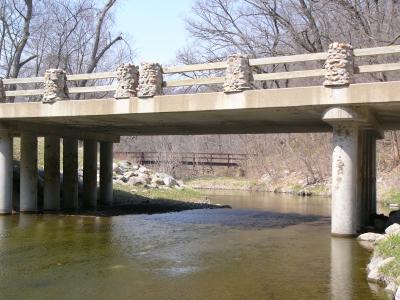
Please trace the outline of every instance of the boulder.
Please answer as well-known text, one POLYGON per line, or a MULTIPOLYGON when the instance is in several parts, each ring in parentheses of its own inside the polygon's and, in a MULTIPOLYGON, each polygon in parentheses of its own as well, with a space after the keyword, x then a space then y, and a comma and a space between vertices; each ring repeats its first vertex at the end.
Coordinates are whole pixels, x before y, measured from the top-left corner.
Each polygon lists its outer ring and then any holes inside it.
POLYGON ((124 173, 123 167, 122 169, 119 165, 114 171, 114 173, 118 174, 119 175, 123 175, 124 173))
POLYGON ((371 260, 367 267, 368 272, 368 276, 367 276, 369 281, 377 283, 383 283, 385 282, 385 278, 383 274, 381 273, 380 272, 380 268, 381 268, 391 262, 396 258, 393 257, 385 258, 378 256, 374 256, 371 260))
POLYGON ((176 185, 177 185, 177 184, 176 180, 172 177, 171 176, 167 176, 163 178, 163 180, 164 184, 168 187, 172 187, 176 185))
POLYGON ((119 167, 124 168, 126 169, 131 168, 132 164, 132 163, 126 160, 123 160, 118 162, 119 167))
POLYGON ((387 223, 389 225, 391 225, 395 223, 400 223, 400 211, 398 210, 396 211, 394 211, 390 212, 389 217, 387 223))
POLYGON ((386 228, 385 233, 388 234, 400 234, 400 224, 395 223, 386 228))
POLYGON ((129 172, 125 172, 123 176, 127 178, 130 178, 136 175, 135 174, 133 171, 127 171, 129 172))
POLYGON ((378 239, 378 241, 385 237, 383 236, 385 235, 376 233, 368 232, 360 235, 359 235, 357 239, 360 241, 370 242, 371 243, 375 243, 378 239))
POLYGON ((135 176, 130 178, 129 177, 128 184, 137 186, 141 185, 145 185, 147 184, 146 180, 142 177, 139 177, 135 176))
POLYGON ((397 291, 395 295, 395 300, 400 300, 400 286, 397 290, 397 291))

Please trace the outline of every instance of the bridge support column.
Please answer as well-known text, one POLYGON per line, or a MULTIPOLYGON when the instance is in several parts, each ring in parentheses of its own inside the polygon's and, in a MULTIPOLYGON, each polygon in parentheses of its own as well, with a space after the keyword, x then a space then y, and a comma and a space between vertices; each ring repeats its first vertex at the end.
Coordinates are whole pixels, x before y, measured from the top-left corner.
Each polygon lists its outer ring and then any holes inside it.
POLYGON ((97 142, 93 140, 84 140, 84 155, 83 178, 83 207, 88 209, 92 209, 97 207, 97 142))
POLYGON ((78 140, 73 138, 63 138, 63 185, 62 192, 63 196, 62 201, 62 208, 69 210, 74 209, 78 209, 79 205, 78 198, 78 140))
POLYGON ((13 172, 13 158, 12 151, 13 149, 12 138, 8 131, 4 130, 0 130, 0 214, 10 214, 12 211, 12 196, 13 172))
POLYGON ((21 133, 21 151, 20 168, 20 212, 36 212, 38 208, 37 203, 37 190, 38 180, 37 157, 37 137, 30 133, 21 133))
POLYGON ((113 144, 110 142, 101 142, 100 145, 100 196, 99 194, 100 203, 104 205, 112 205, 113 201, 113 144))
POLYGON ((377 137, 375 133, 369 130, 366 130, 361 133, 361 153, 360 157, 361 163, 361 167, 360 171, 361 175, 360 193, 361 197, 361 226, 372 223, 372 217, 376 212, 376 141, 377 137))
POLYGON ((376 189, 375 187, 376 173, 376 139, 374 136, 375 132, 380 130, 371 129, 375 126, 379 128, 370 111, 364 111, 352 109, 345 107, 336 107, 328 110, 324 115, 323 120, 329 123, 333 128, 332 182, 332 234, 342 236, 352 236, 357 234, 361 228, 370 223, 371 216, 376 212, 376 189))
POLYGON ((60 209, 60 141, 59 137, 55 136, 45 136, 44 162, 44 210, 51 210, 55 211, 60 209))

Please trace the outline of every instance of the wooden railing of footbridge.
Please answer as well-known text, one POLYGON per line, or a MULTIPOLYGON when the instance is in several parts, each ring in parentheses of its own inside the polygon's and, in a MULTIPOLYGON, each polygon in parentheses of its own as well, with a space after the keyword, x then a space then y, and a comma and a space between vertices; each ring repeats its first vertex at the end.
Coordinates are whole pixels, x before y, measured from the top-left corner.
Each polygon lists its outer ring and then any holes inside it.
MULTIPOLYGON (((111 92, 116 90, 115 82, 112 80, 116 78, 116 72, 102 72, 98 73, 67 75, 67 82, 87 80, 94 80, 93 86, 75 87, 69 87, 69 94, 77 94, 107 92, 111 92), (98 82, 104 82, 104 79, 110 79, 111 84, 103 85, 94 85, 98 82)), ((356 65, 355 74, 361 74, 394 71, 400 70, 400 63, 371 64, 357 65, 357 58, 400 53, 400 45, 391 45, 393 46, 357 49, 354 50, 354 55, 356 59, 356 65)), ((5 97, 38 96, 43 94, 43 89, 39 86, 44 82, 44 77, 32 77, 28 78, 9 78, 2 80, 6 88, 5 97), (34 84, 34 86, 40 88, 30 89, 23 88, 27 84, 34 84), (7 86, 13 85, 13 89, 7 91, 7 86), (18 88, 14 88, 15 84, 18 88)), ((258 72, 262 71, 262 66, 308 62, 313 61, 323 61, 327 59, 328 52, 318 53, 250 59, 250 67, 258 68, 258 72)), ((254 74, 253 78, 255 82, 295 79, 302 78, 322 77, 326 74, 323 68, 316 69, 270 73, 262 73, 254 74)), ((185 74, 198 71, 223 71, 227 66, 226 61, 202 64, 175 66, 162 66, 163 74, 168 75, 185 74)), ((218 85, 224 83, 225 78, 220 76, 210 76, 208 77, 189 79, 175 79, 165 80, 163 84, 165 88, 201 85, 218 85)), ((214 74, 223 74, 220 72, 214 72, 214 74)), ((213 72, 208 73, 213 74, 213 72)))
POLYGON ((145 165, 162 164, 177 164, 193 166, 208 166, 213 167, 213 166, 236 167, 240 166, 247 158, 247 154, 225 153, 178 153, 156 152, 114 152, 114 158, 118 160, 126 160, 145 165))

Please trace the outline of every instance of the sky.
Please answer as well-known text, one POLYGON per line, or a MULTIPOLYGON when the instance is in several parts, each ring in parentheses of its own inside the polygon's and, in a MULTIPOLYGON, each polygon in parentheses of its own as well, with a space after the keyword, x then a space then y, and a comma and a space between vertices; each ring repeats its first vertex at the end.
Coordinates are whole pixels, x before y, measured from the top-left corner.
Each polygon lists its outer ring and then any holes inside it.
POLYGON ((116 8, 114 17, 116 25, 115 30, 124 34, 132 44, 132 48, 136 51, 138 61, 158 62, 164 64, 168 64, 172 63, 178 50, 187 45, 188 35, 185 29, 185 24, 184 19, 189 15, 194 0, 120 0, 116 8))

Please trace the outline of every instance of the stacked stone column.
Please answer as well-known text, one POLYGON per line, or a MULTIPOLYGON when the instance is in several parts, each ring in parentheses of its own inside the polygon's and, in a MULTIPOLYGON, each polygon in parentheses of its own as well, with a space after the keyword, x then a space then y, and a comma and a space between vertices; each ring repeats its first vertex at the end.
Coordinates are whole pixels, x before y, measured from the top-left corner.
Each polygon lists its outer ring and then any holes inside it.
POLYGON ((138 97, 145 98, 152 97, 163 94, 163 81, 162 68, 160 64, 156 63, 141 63, 139 71, 139 80, 138 93, 138 97))
POLYGON ((61 69, 49 69, 45 71, 44 80, 44 89, 42 101, 44 103, 53 103, 60 100, 65 100, 69 99, 66 72, 61 69))
POLYGON ((5 87, 4 88, 3 78, 0 77, 0 103, 2 103, 6 102, 5 87))
POLYGON ((139 76, 138 69, 137 67, 131 64, 121 64, 117 70, 117 82, 118 86, 114 97, 117 99, 121 99, 133 97, 137 97, 137 92, 139 76))
POLYGON ((333 43, 329 45, 328 56, 325 65, 325 80, 323 84, 324 86, 328 87, 343 86, 347 86, 353 82, 354 68, 354 57, 353 48, 350 44, 342 43, 333 43))
POLYGON ((223 87, 225 93, 239 92, 251 89, 252 81, 253 81, 251 68, 249 62, 248 56, 240 54, 235 54, 228 56, 227 62, 227 66, 225 78, 225 82, 223 87))

